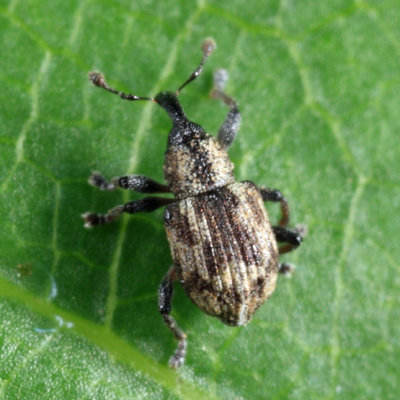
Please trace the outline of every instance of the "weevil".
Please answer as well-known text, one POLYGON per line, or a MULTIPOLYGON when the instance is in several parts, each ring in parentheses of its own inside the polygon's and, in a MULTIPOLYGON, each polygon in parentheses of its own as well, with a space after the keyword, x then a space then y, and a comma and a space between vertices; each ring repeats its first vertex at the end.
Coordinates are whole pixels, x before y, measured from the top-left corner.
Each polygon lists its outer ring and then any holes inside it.
POLYGON ((184 363, 187 345, 186 335, 171 315, 171 306, 174 280, 178 280, 189 297, 204 313, 219 318, 223 323, 233 326, 240 326, 248 323, 257 309, 267 300, 275 289, 278 273, 290 273, 291 265, 279 263, 279 255, 291 251, 300 245, 302 237, 298 230, 286 228, 289 222, 289 207, 286 199, 279 190, 258 186, 250 181, 236 182, 233 175, 233 163, 228 159, 227 151, 237 134, 242 119, 236 101, 224 92, 228 73, 222 69, 216 71, 211 96, 222 101, 229 110, 216 138, 206 133, 201 126, 187 118, 177 97, 184 87, 199 76, 207 59, 216 47, 214 40, 206 39, 202 46, 203 56, 198 66, 176 92, 162 91, 154 97, 142 97, 117 91, 108 85, 103 75, 97 72, 89 72, 89 79, 93 84, 130 101, 152 101, 164 109, 173 123, 169 133, 164 163, 164 176, 167 184, 162 184, 142 175, 125 175, 108 181, 98 172, 92 173, 89 179, 90 184, 101 189, 110 191, 119 188, 145 193, 172 193, 174 197, 147 197, 120 205, 103 214, 88 213, 82 214, 87 228, 111 222, 123 213, 151 212, 165 205, 164 222, 171 251, 173 263, 159 286, 158 295, 159 310, 166 324, 179 343, 169 362, 170 367, 177 368, 184 363), (282 217, 277 225, 271 225, 263 203, 267 201, 280 203, 282 217), (279 248, 277 242, 285 243, 279 248))

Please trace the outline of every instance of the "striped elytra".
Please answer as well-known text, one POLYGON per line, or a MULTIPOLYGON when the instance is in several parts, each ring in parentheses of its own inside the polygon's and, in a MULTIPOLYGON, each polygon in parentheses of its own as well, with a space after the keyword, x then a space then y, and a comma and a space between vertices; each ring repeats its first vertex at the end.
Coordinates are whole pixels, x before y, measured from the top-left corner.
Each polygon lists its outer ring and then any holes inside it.
POLYGON ((244 325, 249 321, 256 310, 271 294, 275 287, 278 271, 278 249, 261 196, 254 184, 247 183, 234 183, 216 190, 183 199, 168 206, 165 212, 165 225, 175 268, 176 279, 180 281, 187 294, 196 305, 207 314, 217 317, 226 324, 235 326, 244 325))

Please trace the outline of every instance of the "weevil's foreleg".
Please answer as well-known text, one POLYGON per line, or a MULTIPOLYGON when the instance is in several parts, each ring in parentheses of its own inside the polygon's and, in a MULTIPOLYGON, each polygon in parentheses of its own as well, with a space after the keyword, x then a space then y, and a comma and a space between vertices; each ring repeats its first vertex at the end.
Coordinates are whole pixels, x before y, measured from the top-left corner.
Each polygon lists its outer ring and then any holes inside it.
POLYGON ((219 129, 217 139, 219 143, 224 149, 228 149, 233 142, 236 136, 240 126, 241 120, 241 115, 239 111, 238 107, 235 101, 229 96, 225 94, 224 90, 226 83, 228 79, 228 74, 226 70, 222 69, 218 69, 214 74, 214 87, 210 95, 214 98, 222 100, 230 109, 223 124, 219 129))
POLYGON ((176 369, 183 365, 185 358, 187 345, 186 334, 180 329, 175 320, 170 314, 171 310, 171 303, 173 292, 173 288, 172 284, 174 279, 174 267, 171 267, 167 274, 166 274, 159 287, 158 296, 159 310, 163 318, 165 323, 178 341, 178 345, 174 353, 170 359, 169 364, 172 368, 176 369))
POLYGON ((297 248, 301 243, 303 239, 301 235, 297 231, 288 229, 282 226, 273 226, 272 228, 276 238, 277 242, 285 242, 287 243, 279 248, 279 254, 283 254, 291 251, 297 248))
POLYGON ((155 210, 174 201, 174 199, 163 198, 155 197, 147 197, 142 199, 129 202, 124 205, 120 205, 112 209, 106 214, 85 213, 81 216, 85 221, 85 227, 88 228, 99 225, 108 223, 114 220, 120 215, 125 212, 131 214, 141 212, 150 212, 155 210))
POLYGON ((106 190, 110 191, 114 190, 118 187, 124 189, 136 191, 142 193, 166 193, 170 192, 169 186, 161 184, 148 177, 140 175, 127 175, 120 177, 115 177, 111 179, 111 182, 109 182, 98 172, 93 172, 89 178, 89 184, 96 187, 100 188, 102 190, 106 190))
POLYGON ((280 202, 281 212, 281 218, 279 222, 278 221, 279 226, 288 226, 290 214, 289 210, 289 206, 287 200, 278 189, 272 189, 264 187, 258 187, 264 201, 276 202, 280 202))

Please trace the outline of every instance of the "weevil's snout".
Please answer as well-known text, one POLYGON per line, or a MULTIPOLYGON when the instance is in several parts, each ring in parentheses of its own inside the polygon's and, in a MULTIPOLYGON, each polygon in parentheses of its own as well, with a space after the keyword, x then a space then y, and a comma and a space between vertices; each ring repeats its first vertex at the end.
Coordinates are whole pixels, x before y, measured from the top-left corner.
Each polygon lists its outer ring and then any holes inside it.
POLYGON ((154 101, 160 106, 165 109, 174 124, 175 124, 181 121, 186 118, 185 114, 181 105, 178 100, 177 95, 171 92, 163 91, 156 95, 154 101))

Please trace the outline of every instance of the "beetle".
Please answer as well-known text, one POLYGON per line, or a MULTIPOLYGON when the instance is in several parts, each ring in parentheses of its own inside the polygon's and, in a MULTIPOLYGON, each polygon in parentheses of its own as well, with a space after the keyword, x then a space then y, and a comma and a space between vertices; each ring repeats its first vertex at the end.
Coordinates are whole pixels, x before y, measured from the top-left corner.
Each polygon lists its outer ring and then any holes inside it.
POLYGON ((89 79, 93 84, 130 101, 152 101, 164 109, 172 120, 172 128, 169 133, 164 165, 164 174, 167 184, 162 184, 142 175, 128 175, 114 178, 109 182, 98 172, 93 172, 89 179, 90 184, 103 190, 126 189, 144 193, 172 193, 175 198, 157 197, 147 197, 120 205, 103 214, 88 213, 82 214, 87 228, 111 222, 123 213, 151 212, 165 205, 164 222, 173 260, 173 264, 159 286, 158 297, 159 310, 166 324, 179 343, 169 362, 170 367, 177 368, 184 363, 187 345, 186 335, 170 314, 174 280, 179 281, 190 299, 205 313, 218 318, 224 323, 233 326, 240 326, 248 323, 257 309, 267 300, 275 289, 278 274, 291 272, 291 265, 279 263, 279 255, 291 251, 300 245, 302 238, 299 230, 286 228, 289 222, 289 207, 286 199, 279 190, 258 186, 250 181, 236 182, 233 175, 233 166, 226 153, 237 134, 242 119, 237 104, 224 90, 228 78, 226 70, 220 69, 214 75, 214 85, 211 96, 222 101, 230 109, 216 138, 206 133, 201 126, 187 118, 178 99, 181 90, 201 74, 205 62, 216 47, 214 39, 206 39, 202 46, 203 58, 198 66, 176 92, 162 91, 153 98, 123 93, 110 87, 101 73, 89 72, 89 79), (271 226, 264 205, 265 201, 280 203, 282 217, 277 225, 271 226), (277 242, 286 243, 279 248, 277 242))

